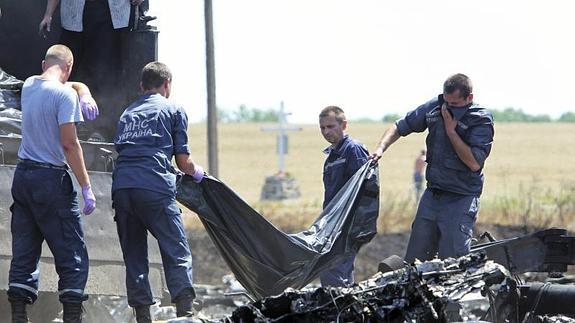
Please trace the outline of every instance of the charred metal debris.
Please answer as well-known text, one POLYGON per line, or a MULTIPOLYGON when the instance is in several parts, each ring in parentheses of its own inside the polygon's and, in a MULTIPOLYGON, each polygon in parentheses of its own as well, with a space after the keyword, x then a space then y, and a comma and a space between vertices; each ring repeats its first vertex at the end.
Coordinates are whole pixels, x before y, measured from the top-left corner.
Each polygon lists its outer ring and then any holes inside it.
POLYGON ((475 291, 487 290, 492 286, 504 283, 509 275, 504 267, 486 259, 483 254, 478 253, 462 257, 458 259, 436 260, 408 265, 396 270, 383 273, 379 272, 369 279, 349 288, 320 288, 310 291, 287 290, 278 296, 266 298, 239 308, 234 311, 231 318, 232 322, 286 322, 290 321, 307 322, 444 322, 450 321, 454 305, 464 296, 475 291))
MULTIPOLYGON (((575 322, 575 286, 572 282, 564 285, 552 283, 524 283, 518 275, 517 266, 521 259, 529 259, 541 270, 550 268, 539 264, 550 260, 556 264, 553 269, 561 268, 563 272, 574 260, 573 237, 567 237, 565 231, 552 229, 492 246, 492 248, 503 248, 506 259, 505 266, 491 260, 488 255, 494 253, 495 249, 484 248, 457 259, 436 260, 406 264, 397 255, 380 262, 379 271, 369 279, 348 288, 321 288, 297 290, 287 289, 281 294, 256 301, 239 307, 224 321, 229 322, 449 322, 460 321, 505 322, 575 322), (545 247, 534 253, 525 248, 524 240, 532 246, 534 239, 540 239, 545 247), (557 243, 559 235, 568 247, 557 249, 557 243), (550 252, 540 252, 547 247, 550 252), (562 257, 557 257, 559 251, 562 257)), ((559 276, 559 272, 553 271, 553 276, 559 276)))

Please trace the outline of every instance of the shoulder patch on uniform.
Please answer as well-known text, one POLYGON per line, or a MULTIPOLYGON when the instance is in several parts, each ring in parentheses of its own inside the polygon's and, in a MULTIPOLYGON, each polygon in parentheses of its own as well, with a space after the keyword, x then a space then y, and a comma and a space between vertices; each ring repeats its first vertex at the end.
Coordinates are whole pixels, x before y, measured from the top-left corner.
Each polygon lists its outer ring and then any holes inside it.
POLYGON ((484 108, 477 108, 471 114, 472 119, 470 120, 471 124, 472 125, 489 124, 493 124, 493 116, 491 112, 488 109, 484 108))

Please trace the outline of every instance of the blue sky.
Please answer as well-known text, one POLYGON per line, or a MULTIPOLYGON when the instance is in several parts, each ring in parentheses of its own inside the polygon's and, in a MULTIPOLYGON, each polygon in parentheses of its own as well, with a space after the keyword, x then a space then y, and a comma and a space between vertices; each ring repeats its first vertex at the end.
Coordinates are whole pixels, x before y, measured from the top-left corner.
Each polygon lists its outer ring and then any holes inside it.
MULTIPOLYGON (((278 108, 282 99, 293 123, 316 123, 319 111, 326 105, 340 105, 351 120, 366 117, 377 119, 388 113, 405 113, 439 93, 444 79, 454 73, 461 72, 471 76, 475 86, 475 101, 492 108, 500 109, 511 106, 532 114, 548 114, 555 117, 566 111, 575 111, 575 0, 536 1, 456 0, 425 1, 337 0, 213 0, 217 103, 220 108, 234 111, 241 104, 260 109, 278 108)), ((173 98, 187 107, 192 121, 205 120, 206 108, 204 18, 203 1, 152 0, 150 14, 158 15, 159 41, 159 59, 169 65, 174 73, 173 98)))

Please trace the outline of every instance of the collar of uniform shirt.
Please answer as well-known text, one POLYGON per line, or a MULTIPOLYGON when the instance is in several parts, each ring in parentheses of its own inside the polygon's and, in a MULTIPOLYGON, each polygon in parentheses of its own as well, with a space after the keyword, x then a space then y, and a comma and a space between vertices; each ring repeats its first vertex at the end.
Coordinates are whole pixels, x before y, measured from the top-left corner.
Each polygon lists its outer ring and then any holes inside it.
POLYGON ((332 146, 329 146, 323 150, 323 153, 327 155, 328 155, 333 151, 334 151, 338 152, 343 145, 344 142, 348 139, 348 135, 346 134, 345 133, 342 139, 335 148, 332 148, 332 146))

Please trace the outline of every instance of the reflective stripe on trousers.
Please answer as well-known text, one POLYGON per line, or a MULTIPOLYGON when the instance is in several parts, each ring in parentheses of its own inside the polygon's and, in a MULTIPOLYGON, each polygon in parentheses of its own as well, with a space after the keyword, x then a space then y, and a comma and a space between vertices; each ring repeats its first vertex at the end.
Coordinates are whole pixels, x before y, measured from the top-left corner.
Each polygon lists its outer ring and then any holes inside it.
POLYGON ((12 215, 11 223, 12 241, 12 259, 9 276, 9 297, 30 299, 33 303, 37 297, 39 277, 39 264, 43 241, 46 241, 54 257, 54 264, 59 275, 58 288, 61 302, 76 303, 81 302, 86 298, 83 294, 88 275, 88 256, 85 243, 77 197, 69 173, 65 170, 20 163, 15 170, 12 188, 12 194, 14 202, 11 207, 12 215))

